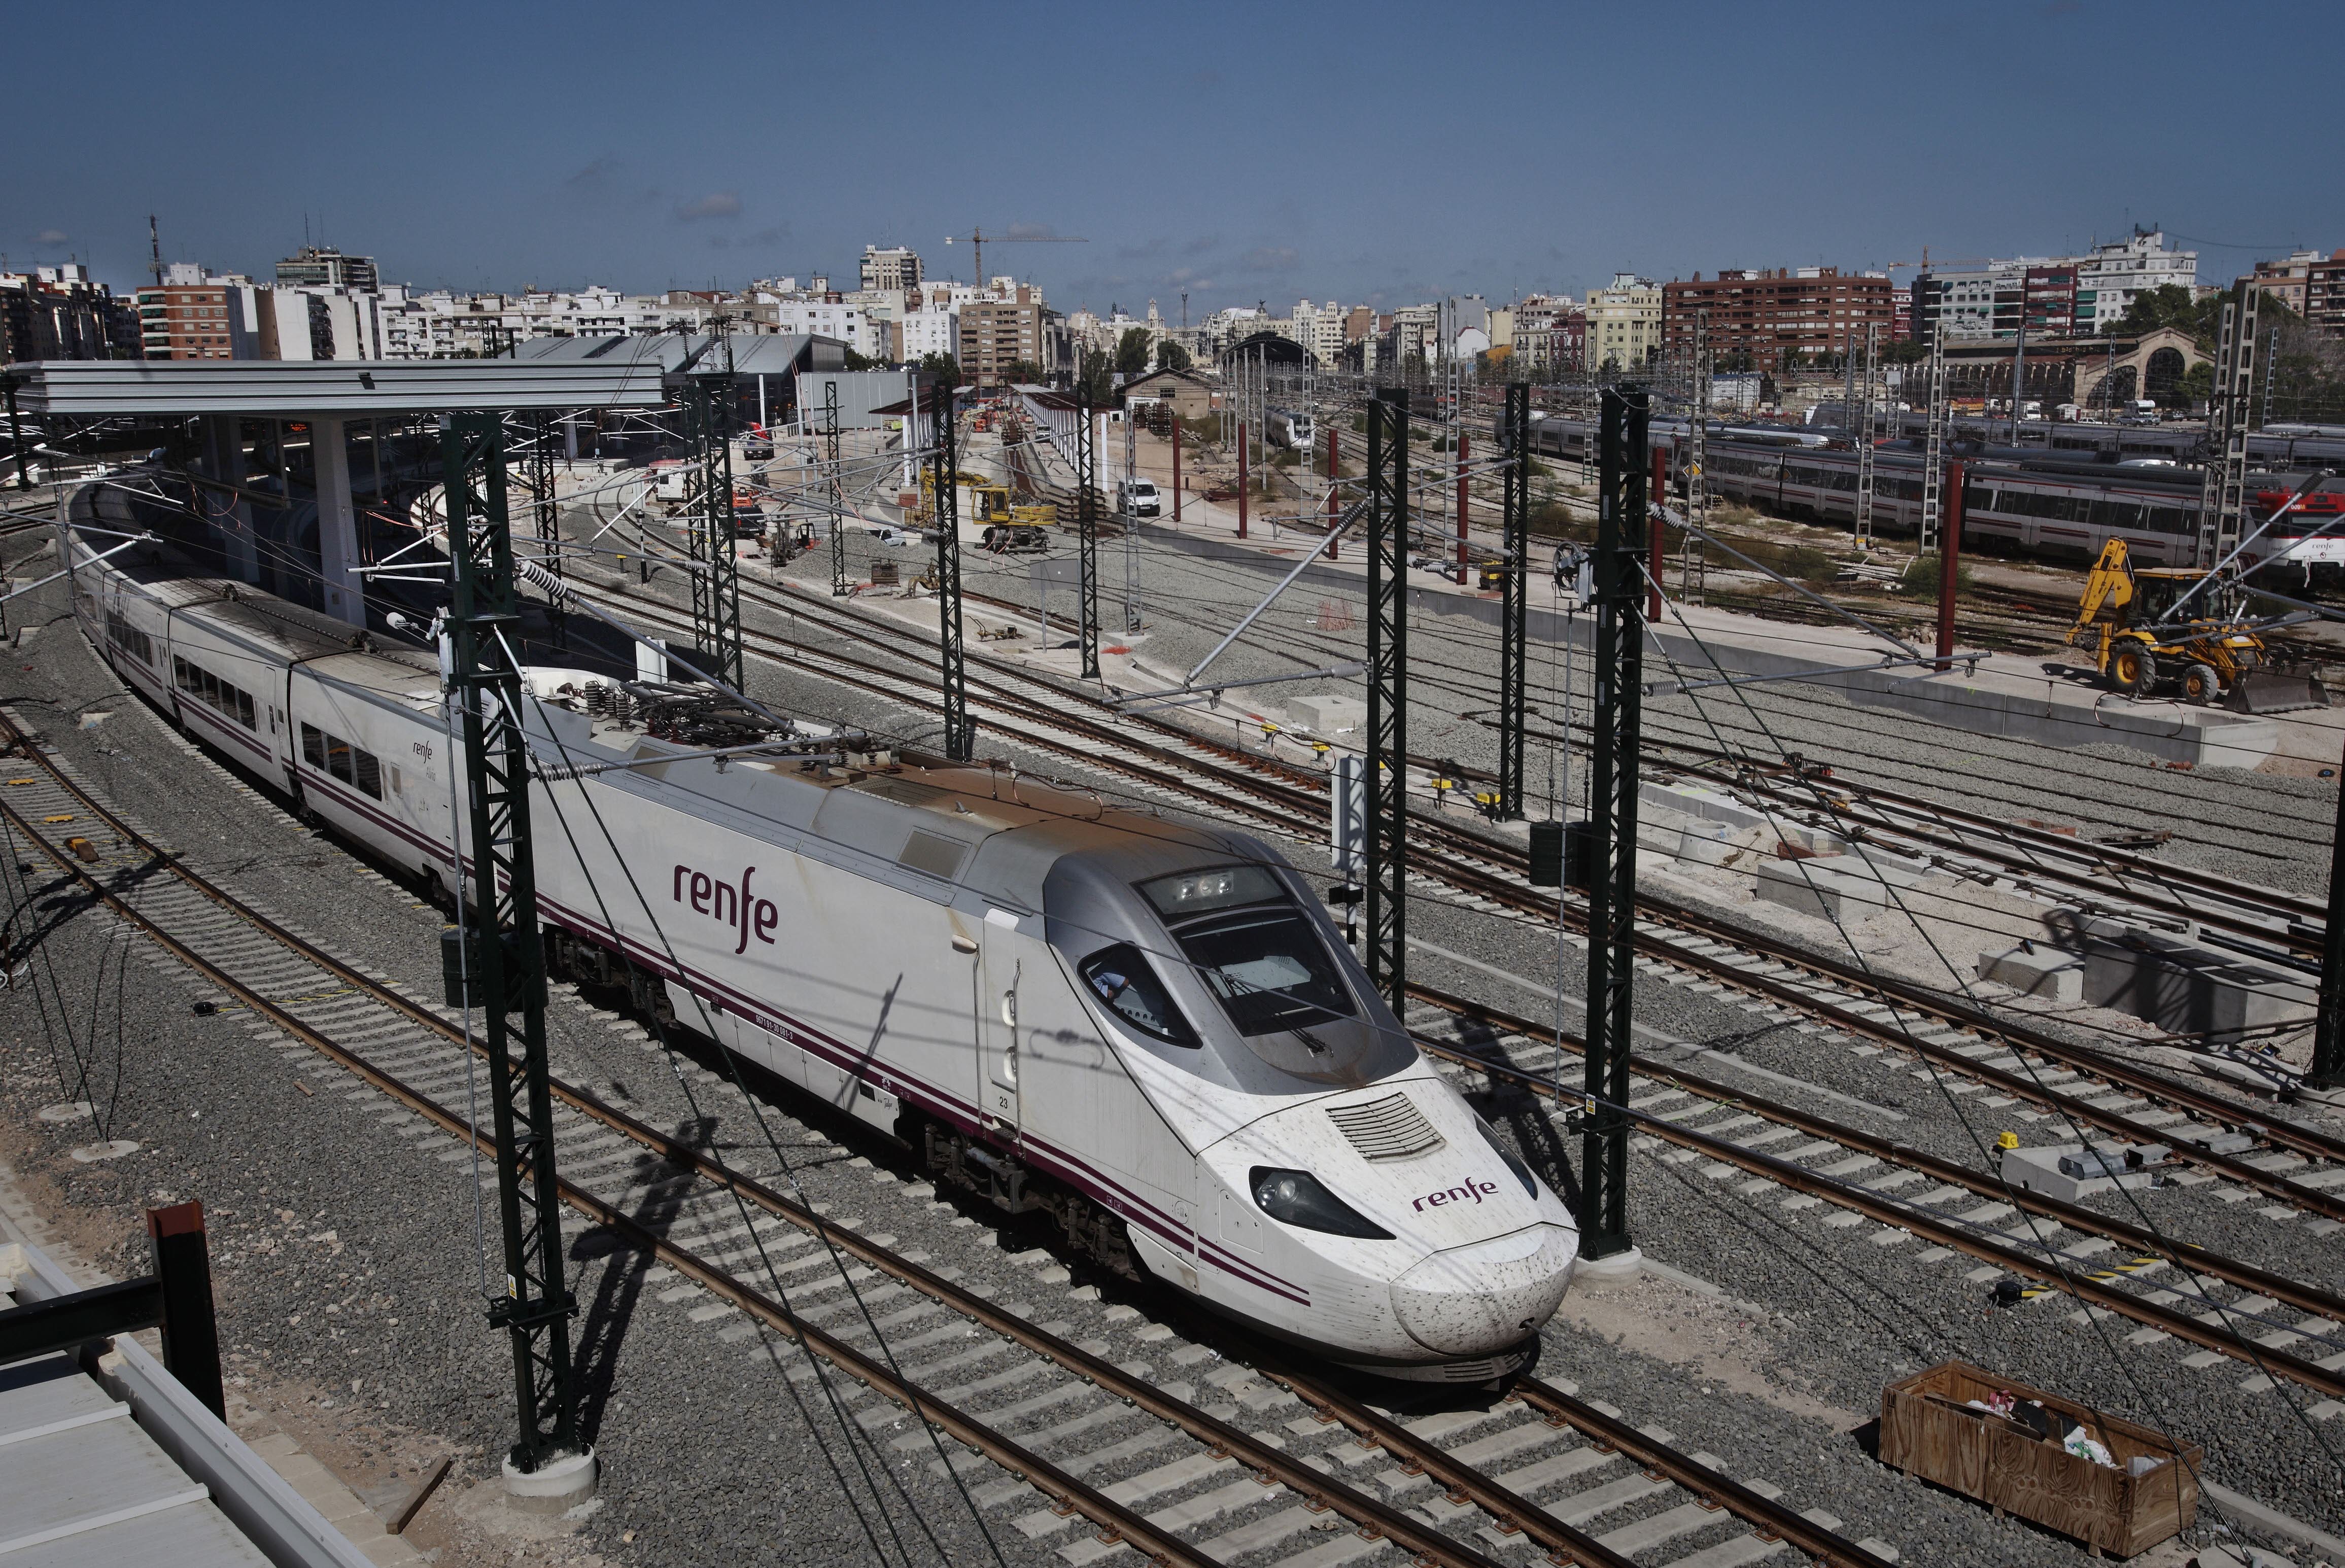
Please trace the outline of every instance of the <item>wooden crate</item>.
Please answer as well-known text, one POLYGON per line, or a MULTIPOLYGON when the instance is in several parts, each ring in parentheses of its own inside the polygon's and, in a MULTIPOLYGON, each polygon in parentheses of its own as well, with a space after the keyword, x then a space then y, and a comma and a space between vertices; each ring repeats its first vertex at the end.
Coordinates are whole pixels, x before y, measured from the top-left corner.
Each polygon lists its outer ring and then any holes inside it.
POLYGON ((1965 1362, 1948 1361, 1885 1388, 1881 1420, 1880 1457, 1899 1469, 2086 1543, 2096 1554, 2132 1555, 2177 1533, 2195 1520, 2203 1452, 2197 1444, 2178 1449, 2157 1431, 2005 1379, 1965 1362), (2066 1415, 2110 1451, 2116 1469, 2068 1452, 2027 1424, 1970 1406, 2001 1391, 2066 1415), (2128 1465, 2137 1455, 2159 1462, 2143 1474, 2132 1474, 2128 1465))

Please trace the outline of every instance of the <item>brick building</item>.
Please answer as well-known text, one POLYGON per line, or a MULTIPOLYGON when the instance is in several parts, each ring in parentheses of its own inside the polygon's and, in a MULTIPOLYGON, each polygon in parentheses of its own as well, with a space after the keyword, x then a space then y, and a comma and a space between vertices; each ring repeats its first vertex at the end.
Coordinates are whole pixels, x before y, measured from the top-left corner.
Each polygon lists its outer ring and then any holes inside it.
POLYGON ((1845 274, 1834 268, 1721 271, 1715 278, 1670 282, 1662 288, 1660 343, 1663 353, 1690 353, 1700 311, 1707 309, 1707 345, 1713 365, 1721 369, 1773 369, 1785 368, 1789 355, 1839 354, 1852 339, 1861 346, 1868 325, 1878 326, 1883 346, 1893 340, 1895 324, 1892 285, 1886 276, 1845 274))

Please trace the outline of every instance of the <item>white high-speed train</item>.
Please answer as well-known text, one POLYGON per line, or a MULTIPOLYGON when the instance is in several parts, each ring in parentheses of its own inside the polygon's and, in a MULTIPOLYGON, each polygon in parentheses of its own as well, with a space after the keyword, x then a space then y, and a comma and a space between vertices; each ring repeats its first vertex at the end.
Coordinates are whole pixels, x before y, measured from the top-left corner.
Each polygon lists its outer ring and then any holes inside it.
MULTIPOLYGON (((587 982, 629 985, 639 1005, 717 1039, 848 1114, 904 1138, 939 1173, 1012 1209, 1047 1209, 1077 1247, 1328 1358, 1396 1377, 1481 1381, 1523 1365, 1568 1285, 1579 1247, 1571 1214, 1418 1054, 1298 875, 1254 839, 1170 824, 988 768, 709 756, 711 745, 781 736, 705 688, 610 682, 578 670, 533 669, 526 726, 541 774, 533 791, 536 875, 551 970, 587 982)), ((77 545, 74 603, 90 639, 122 677, 198 738, 380 858, 450 888, 457 880, 451 735, 434 657, 374 646, 350 628, 238 583, 91 558, 77 545)))

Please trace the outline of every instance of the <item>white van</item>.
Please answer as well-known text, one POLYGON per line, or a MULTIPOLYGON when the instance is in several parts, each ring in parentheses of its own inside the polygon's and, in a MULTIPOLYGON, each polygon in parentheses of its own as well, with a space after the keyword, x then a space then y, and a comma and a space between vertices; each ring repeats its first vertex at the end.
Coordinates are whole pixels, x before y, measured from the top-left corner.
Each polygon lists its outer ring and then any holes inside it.
POLYGON ((1133 479, 1119 483, 1118 502, 1119 511, 1127 515, 1147 518, 1159 517, 1162 513, 1162 505, 1158 491, 1153 482, 1143 479, 1133 479))

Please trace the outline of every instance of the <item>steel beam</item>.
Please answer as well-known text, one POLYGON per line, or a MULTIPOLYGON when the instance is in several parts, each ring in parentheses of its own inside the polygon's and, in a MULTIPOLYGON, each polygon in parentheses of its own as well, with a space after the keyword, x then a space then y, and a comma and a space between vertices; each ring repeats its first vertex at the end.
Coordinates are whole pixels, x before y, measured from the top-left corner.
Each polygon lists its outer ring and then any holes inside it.
POLYGON ((493 414, 454 415, 443 430, 442 457, 453 600, 447 623, 453 654, 448 695, 460 711, 472 886, 462 916, 468 1002, 477 1000, 484 1026, 507 1288, 488 1315, 511 1339, 518 1426, 510 1462, 524 1473, 580 1452, 569 1324, 576 1305, 566 1286, 544 1017, 546 997, 529 812, 529 751, 523 727, 526 685, 511 642, 520 611, 509 520, 502 420, 493 414))
POLYGON ((1524 816, 1528 672, 1527 634, 1529 467, 1529 386, 1515 381, 1506 387, 1503 448, 1508 459, 1505 470, 1502 551, 1501 655, 1499 664, 1499 747, 1497 816, 1508 821, 1524 816))
POLYGON ((2322 966, 2318 996, 2312 1062, 2305 1081, 2323 1088, 2345 1087, 2345 766, 2340 766, 2338 814, 2333 836, 2322 966))
POLYGON ((729 450, 731 378, 725 376, 692 376, 683 398, 687 430, 695 446, 693 493, 687 511, 695 638, 700 668, 738 690, 744 685, 737 566, 731 513, 733 491, 729 450))
POLYGON ((1079 566, 1079 641, 1081 675, 1088 680, 1100 677, 1097 541, 1098 511, 1096 487, 1096 413, 1086 390, 1078 390, 1078 410, 1081 427, 1077 443, 1076 473, 1079 566))
POLYGON ((824 421, 825 467, 829 481, 831 592, 841 599, 849 593, 846 553, 846 510, 842 479, 843 468, 838 413, 838 385, 835 378, 827 379, 824 385, 824 421))
POLYGON ((1619 1109, 1629 1098, 1635 944, 1636 860, 1643 623, 1639 612, 1648 569, 1644 524, 1651 503, 1646 481, 1650 395, 1640 389, 1607 389, 1601 398, 1599 531, 1595 561, 1596 608, 1595 683, 1587 834, 1589 928, 1586 1006, 1588 1023, 1580 1225, 1582 1256, 1598 1259, 1629 1249, 1626 1204, 1628 1121, 1619 1109))
POLYGON ((967 762, 973 756, 973 727, 967 706, 962 596, 958 528, 957 389, 939 386, 936 414, 938 437, 933 461, 939 612, 945 754, 951 761, 967 762))
POLYGON ((1945 389, 1943 322, 1933 322, 1926 377, 1927 405, 1922 505, 1916 551, 1925 554, 1937 547, 1943 508, 1944 445, 1947 414, 1945 389))
POLYGON ((1369 485, 1367 635, 1368 754, 1365 759, 1365 936, 1364 956, 1370 981, 1399 1017, 1406 1017, 1406 672, 1408 523, 1408 401, 1406 389, 1384 389, 1369 402, 1367 473, 1369 485))
MULTIPOLYGON (((564 575, 560 539, 553 450, 555 417, 550 410, 534 415, 529 457, 529 487, 532 491, 540 566, 559 579, 564 575)), ((546 609, 556 646, 566 647, 566 613, 561 595, 553 595, 546 609)), ((374 445, 378 491, 381 478, 381 445, 379 432, 374 445)))

